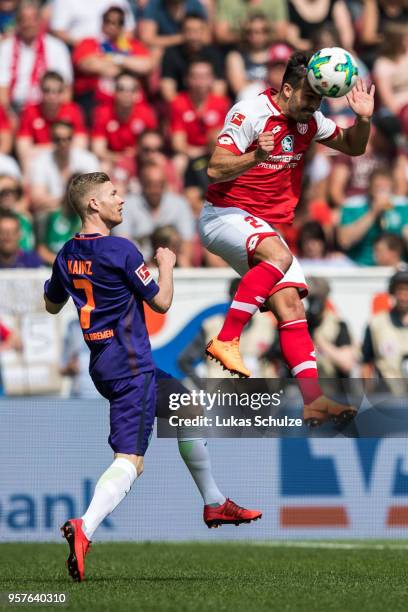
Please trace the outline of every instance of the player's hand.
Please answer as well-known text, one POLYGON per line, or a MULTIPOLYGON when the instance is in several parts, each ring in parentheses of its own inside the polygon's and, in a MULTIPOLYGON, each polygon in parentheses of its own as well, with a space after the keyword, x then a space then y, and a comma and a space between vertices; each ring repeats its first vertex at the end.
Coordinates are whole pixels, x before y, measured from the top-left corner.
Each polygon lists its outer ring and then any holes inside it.
POLYGON ((272 152, 274 148, 275 142, 274 134, 271 132, 264 132, 260 134, 258 140, 258 144, 257 148, 255 152, 255 156, 258 161, 265 161, 272 152))
POLYGON ((372 117, 374 110, 374 100, 375 86, 373 83, 368 91, 366 84, 362 79, 358 79, 356 84, 350 92, 346 96, 346 97, 351 108, 359 117, 368 119, 372 117))
POLYGON ((174 252, 167 248, 159 247, 156 252, 154 258, 159 268, 166 267, 170 268, 174 268, 176 261, 176 256, 174 252))

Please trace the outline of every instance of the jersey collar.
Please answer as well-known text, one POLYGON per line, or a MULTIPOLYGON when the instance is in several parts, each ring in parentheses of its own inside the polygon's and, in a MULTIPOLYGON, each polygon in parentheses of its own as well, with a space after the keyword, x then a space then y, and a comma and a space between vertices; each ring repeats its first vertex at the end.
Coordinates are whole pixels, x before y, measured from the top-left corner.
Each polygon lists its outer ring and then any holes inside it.
POLYGON ((99 233, 93 233, 89 234, 81 233, 76 233, 74 237, 74 239, 80 240, 93 239, 104 237, 104 235, 99 233))

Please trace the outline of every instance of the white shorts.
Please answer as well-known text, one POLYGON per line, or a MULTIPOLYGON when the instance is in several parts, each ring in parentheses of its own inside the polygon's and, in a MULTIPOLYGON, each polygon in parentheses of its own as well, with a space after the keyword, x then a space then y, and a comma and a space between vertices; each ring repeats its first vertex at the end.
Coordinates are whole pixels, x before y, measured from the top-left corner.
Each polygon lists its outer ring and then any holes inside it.
MULTIPOLYGON (((252 266, 252 257, 259 243, 267 236, 278 236, 287 247, 285 242, 276 229, 263 220, 250 214, 242 209, 233 207, 217 207, 206 201, 199 218, 199 231, 202 243, 209 251, 221 257, 242 277, 252 266)), ((281 289, 287 287, 297 287, 301 298, 305 297, 308 292, 307 284, 302 270, 298 260, 293 256, 292 263, 285 275, 275 286, 271 292, 271 296, 281 289)))

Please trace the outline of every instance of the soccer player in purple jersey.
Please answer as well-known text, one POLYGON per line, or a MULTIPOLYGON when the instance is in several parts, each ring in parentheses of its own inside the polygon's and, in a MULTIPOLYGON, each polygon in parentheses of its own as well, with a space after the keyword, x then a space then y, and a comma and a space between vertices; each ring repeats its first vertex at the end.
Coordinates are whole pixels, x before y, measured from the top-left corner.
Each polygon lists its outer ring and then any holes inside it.
MULTIPOLYGON (((51 278, 45 283, 44 296, 47 312, 57 315, 71 296, 77 309, 85 341, 90 349, 90 374, 97 389, 110 403, 110 430, 109 443, 114 452, 114 461, 99 479, 89 507, 81 518, 68 520, 60 530, 71 546, 67 563, 70 576, 78 582, 84 579, 84 561, 94 532, 107 515, 111 513, 128 493, 135 480, 143 472, 143 460, 152 430, 157 407, 157 380, 168 380, 168 375, 156 369, 152 359, 150 343, 144 319, 143 301, 147 301, 154 310, 165 313, 171 305, 173 294, 173 270, 176 256, 168 249, 158 249, 156 256, 159 272, 158 283, 154 281, 138 249, 129 241, 123 238, 110 236, 111 229, 121 223, 124 202, 105 173, 81 174, 71 182, 69 190, 70 202, 82 219, 81 232, 65 244, 55 259, 51 278)), ((242 509, 221 494, 212 476, 205 440, 199 438, 183 439, 179 437, 180 451, 204 499, 204 519, 208 526, 215 526, 219 524, 249 522, 261 516, 261 512, 242 509)), ((159 400, 166 402, 166 392, 159 393, 159 400)))

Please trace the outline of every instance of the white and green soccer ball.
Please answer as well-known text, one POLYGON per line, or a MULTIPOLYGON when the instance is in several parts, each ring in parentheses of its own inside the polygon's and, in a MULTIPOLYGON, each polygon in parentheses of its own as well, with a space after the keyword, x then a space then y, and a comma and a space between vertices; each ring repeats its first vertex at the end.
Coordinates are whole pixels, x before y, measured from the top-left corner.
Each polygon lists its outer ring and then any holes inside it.
POLYGON ((356 82, 358 77, 358 68, 355 58, 347 51, 338 47, 321 49, 312 56, 308 64, 307 71, 308 82, 313 90, 320 95, 333 98, 344 96, 352 89, 356 82))

